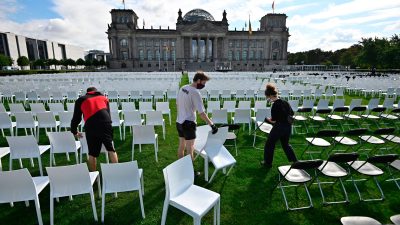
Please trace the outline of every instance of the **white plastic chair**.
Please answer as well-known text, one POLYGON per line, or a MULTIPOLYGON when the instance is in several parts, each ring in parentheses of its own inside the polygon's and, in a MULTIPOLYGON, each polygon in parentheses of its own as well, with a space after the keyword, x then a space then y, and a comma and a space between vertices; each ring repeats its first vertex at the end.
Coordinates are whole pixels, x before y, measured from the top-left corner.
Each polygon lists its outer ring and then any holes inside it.
POLYGON ((25 129, 25 134, 28 135, 26 128, 30 129, 31 133, 32 134, 36 136, 37 139, 38 137, 36 134, 36 129, 38 125, 38 122, 34 120, 32 115, 31 112, 21 112, 19 113, 15 113, 16 123, 16 128, 15 135, 18 135, 18 129, 23 128, 25 129))
POLYGON ((207 104, 207 113, 213 113, 211 112, 215 109, 220 109, 220 101, 208 101, 207 104))
POLYGON ((66 112, 59 112, 59 130, 60 132, 63 127, 66 132, 68 127, 69 128, 70 128, 71 122, 73 115, 73 111, 68 111, 66 112))
POLYGON ((19 113, 26 112, 25 108, 24 108, 23 104, 19 103, 11 103, 13 104, 9 104, 10 111, 11 115, 15 115, 15 113, 19 113))
MULTIPOLYGON (((48 184, 49 180, 47 176, 33 177, 31 175, 27 169, 19 169, 21 170, 8 171, 0 172, 0 203, 11 203, 12 206, 14 202, 25 201, 27 206, 29 206, 29 200, 34 200, 35 204, 36 211, 38 223, 39 225, 43 225, 42 217, 40 207, 40 203, 38 195, 48 184)), ((20 216, 26 216, 25 214, 20 216)))
POLYGON ((120 119, 118 111, 111 111, 110 114, 111 114, 112 126, 113 127, 118 127, 119 129, 120 137, 121 142, 123 138, 122 133, 122 128, 124 121, 125 120, 120 119))
POLYGON ((155 152, 155 158, 158 163, 158 134, 155 133, 154 126, 150 125, 145 125, 141 126, 135 125, 134 127, 133 125, 132 146, 132 162, 134 158, 134 148, 135 144, 139 144, 139 150, 141 153, 141 145, 144 144, 154 144, 155 152))
POLYGON ((76 165, 53 167, 45 167, 49 178, 50 184, 50 224, 53 225, 54 223, 54 198, 69 196, 78 195, 89 193, 90 194, 93 213, 95 221, 98 221, 95 203, 94 194, 92 186, 97 179, 99 194, 99 198, 101 194, 99 175, 98 171, 93 172, 89 172, 88 168, 86 163, 76 165))
POLYGON ((4 129, 9 129, 11 137, 12 136, 14 135, 14 127, 16 127, 16 122, 12 122, 10 116, 5 112, 0 112, 0 127, 3 137, 5 136, 4 131, 4 129))
POLYGON ((139 110, 141 114, 146 114, 147 111, 154 111, 152 104, 152 102, 139 102, 139 110))
POLYGON ((124 114, 127 112, 136 111, 136 108, 134 102, 123 102, 121 103, 122 107, 122 110, 124 114))
MULTIPOLYGON (((224 169, 230 167, 227 176, 231 170, 236 163, 236 161, 230 153, 223 145, 228 135, 228 127, 223 127, 218 129, 217 133, 213 135, 210 130, 209 132, 206 144, 204 150, 207 155, 207 159, 212 162, 215 168, 215 169, 209 181, 210 184, 216 174, 220 169, 224 169)), ((208 170, 204 172, 208 174, 208 170)))
POLYGON ((105 197, 106 193, 112 193, 134 191, 138 191, 142 215, 144 220, 145 216, 143 201, 144 191, 143 173, 143 169, 139 169, 138 166, 137 161, 131 161, 129 162, 121 163, 105 164, 101 164, 102 178, 102 209, 101 220, 104 224, 105 208, 105 197))
POLYGON ((47 129, 50 128, 50 131, 53 131, 53 127, 55 131, 57 131, 60 124, 60 122, 56 120, 53 113, 51 112, 39 112, 41 113, 37 113, 38 126, 37 131, 37 137, 39 137, 40 132, 40 128, 45 128, 46 133, 47 131, 47 129))
POLYGON ((228 122, 228 114, 227 109, 214 109, 212 113, 212 121, 216 124, 227 124, 228 122))
POLYGON ((124 140, 126 137, 126 127, 129 127, 130 129, 131 134, 132 132, 132 127, 135 125, 141 125, 144 123, 144 119, 141 118, 141 115, 139 111, 128 111, 124 112, 124 124, 123 122, 124 130, 124 140))
POLYGON ((43 176, 41 157, 41 155, 45 152, 50 149, 50 145, 38 145, 34 136, 15 136, 11 137, 6 137, 10 149, 9 170, 12 170, 12 160, 15 159, 19 159, 20 167, 22 168, 23 167, 21 158, 22 159, 28 158, 31 159, 31 165, 34 166, 33 159, 33 158, 37 158, 39 166, 40 174, 43 176))
POLYGON ((374 219, 369 217, 359 216, 348 216, 346 217, 342 217, 341 220, 342 225, 382 225, 380 222, 374 219))
POLYGON ((50 141, 51 148, 50 149, 50 166, 55 165, 56 165, 54 154, 59 153, 66 153, 67 159, 69 162, 69 153, 75 153, 76 163, 78 163, 78 150, 81 146, 79 141, 75 141, 75 139, 72 133, 70 132, 47 132, 48 137, 50 141))
POLYGON ((35 116, 38 114, 36 113, 41 113, 46 112, 46 110, 43 103, 31 103, 30 106, 32 114, 35 116))
POLYGON ((2 165, 1 158, 2 158, 10 153, 10 148, 8 147, 0 147, 0 171, 2 171, 2 165))
POLYGON ((168 114, 169 118, 169 122, 171 126, 172 123, 171 122, 171 111, 169 106, 169 102, 156 102, 156 111, 161 111, 163 115, 166 114, 168 114))
POLYGON ((58 115, 60 113, 58 112, 63 112, 65 111, 63 103, 50 103, 48 104, 50 109, 50 110, 54 115, 58 115))
POLYGON ((147 111, 146 116, 146 125, 161 126, 162 126, 163 136, 164 141, 165 139, 165 120, 163 119, 162 112, 160 111, 147 111))
MULTIPOLYGON (((249 135, 251 131, 251 111, 249 107, 249 109, 239 108, 237 109, 235 109, 235 114, 233 118, 232 116, 232 120, 234 124, 248 124, 249 128, 249 135)), ((243 129, 245 128, 243 125, 243 129)))
MULTIPOLYGON (((81 147, 80 152, 80 159, 79 163, 82 163, 83 161, 83 154, 86 154, 88 159, 88 154, 89 152, 87 143, 86 136, 85 132, 81 132, 82 137, 79 138, 80 143, 81 147)), ((102 145, 100 153, 105 153, 106 161, 108 164, 109 162, 109 160, 108 153, 104 145, 102 145)), ((114 143, 113 144, 114 146, 114 143)))
POLYGON ((164 202, 161 225, 165 225, 169 204, 193 217, 194 221, 194 225, 200 225, 202 217, 214 207, 214 214, 213 225, 220 225, 220 195, 214 192, 193 184, 194 180, 194 173, 192 161, 190 155, 187 155, 164 168, 163 171, 165 183, 166 196, 164 202))

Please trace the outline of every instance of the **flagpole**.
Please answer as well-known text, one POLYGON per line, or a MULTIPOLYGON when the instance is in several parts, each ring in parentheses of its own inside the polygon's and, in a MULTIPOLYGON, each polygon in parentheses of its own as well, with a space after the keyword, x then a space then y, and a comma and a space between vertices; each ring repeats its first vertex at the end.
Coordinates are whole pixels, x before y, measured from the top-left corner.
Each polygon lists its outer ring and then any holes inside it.
POLYGON ((126 9, 125 4, 125 0, 122 1, 124 6, 124 11, 126 9))

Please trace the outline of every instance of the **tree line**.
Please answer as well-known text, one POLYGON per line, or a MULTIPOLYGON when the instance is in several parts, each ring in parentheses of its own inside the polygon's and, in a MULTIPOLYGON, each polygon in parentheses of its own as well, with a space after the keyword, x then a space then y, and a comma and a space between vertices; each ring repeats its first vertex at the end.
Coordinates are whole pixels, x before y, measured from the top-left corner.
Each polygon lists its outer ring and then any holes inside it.
MULTIPOLYGON (((35 68, 40 69, 49 68, 52 66, 65 66, 68 70, 68 68, 78 66, 93 67, 106 66, 107 64, 104 60, 104 59, 99 60, 95 59, 88 59, 84 60, 81 58, 77 59, 76 61, 72 59, 59 60, 55 59, 39 59, 32 61, 31 61, 25 56, 21 56, 16 61, 18 65, 22 67, 31 66, 31 68, 35 68)), ((10 66, 13 64, 14 60, 11 58, 7 56, 0 54, 0 67, 6 66, 10 66)))
POLYGON ((303 52, 291 53, 288 54, 288 64, 291 65, 328 65, 326 66, 335 65, 342 65, 354 69, 356 68, 367 69, 374 67, 378 69, 400 69, 400 38, 398 35, 394 35, 390 38, 364 38, 357 44, 351 46, 351 47, 334 51, 323 51, 319 48, 303 52))

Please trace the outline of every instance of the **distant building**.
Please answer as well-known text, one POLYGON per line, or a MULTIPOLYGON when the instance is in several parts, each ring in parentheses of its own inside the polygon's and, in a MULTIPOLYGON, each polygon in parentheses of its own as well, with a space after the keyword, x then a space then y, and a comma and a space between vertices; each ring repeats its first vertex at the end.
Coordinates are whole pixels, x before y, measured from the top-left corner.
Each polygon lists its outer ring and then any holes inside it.
POLYGON ((9 32, 0 32, 0 54, 2 54, 10 57, 14 60, 14 64, 16 64, 17 59, 22 56, 26 56, 31 61, 39 59, 56 59, 58 60, 72 58, 70 59, 76 60, 80 58, 84 58, 84 52, 83 48, 75 46, 60 43, 48 40, 43 40, 35 39, 19 35, 14 34, 9 32))
POLYGON ((106 62, 110 60, 111 56, 111 54, 109 53, 105 53, 104 51, 98 50, 89 50, 86 56, 85 55, 85 60, 91 59, 89 60, 91 60, 95 59, 99 61, 104 60, 106 62))
POLYGON ((109 62, 111 69, 123 69, 137 71, 151 71, 158 70, 165 71, 202 69, 206 71, 221 70, 243 70, 258 71, 271 69, 278 65, 287 65, 287 50, 289 34, 289 30, 286 26, 286 14, 267 14, 260 19, 260 29, 256 31, 238 30, 228 30, 227 12, 223 11, 223 17, 221 21, 215 21, 211 14, 201 9, 195 9, 190 11, 183 16, 179 9, 176 29, 168 29, 155 28, 145 29, 145 27, 139 28, 138 17, 132 9, 112 9, 111 13, 112 21, 107 30, 111 58, 109 62))

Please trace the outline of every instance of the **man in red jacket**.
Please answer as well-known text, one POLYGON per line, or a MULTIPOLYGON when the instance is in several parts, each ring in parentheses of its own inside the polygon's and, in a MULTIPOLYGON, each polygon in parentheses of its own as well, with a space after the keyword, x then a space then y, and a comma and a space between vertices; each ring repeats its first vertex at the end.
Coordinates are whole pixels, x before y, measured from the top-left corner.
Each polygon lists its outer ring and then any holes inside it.
POLYGON ((111 162, 116 163, 119 161, 113 145, 113 132, 108 99, 103 95, 94 87, 89 87, 86 94, 77 99, 75 104, 73 117, 71 121, 71 132, 77 137, 82 137, 82 134, 77 129, 83 115, 85 123, 84 127, 88 146, 89 156, 89 171, 96 171, 96 159, 99 155, 103 143, 108 153, 111 162))

